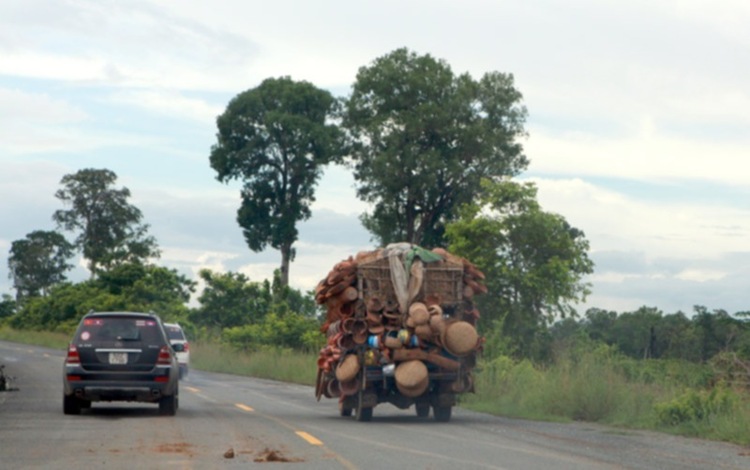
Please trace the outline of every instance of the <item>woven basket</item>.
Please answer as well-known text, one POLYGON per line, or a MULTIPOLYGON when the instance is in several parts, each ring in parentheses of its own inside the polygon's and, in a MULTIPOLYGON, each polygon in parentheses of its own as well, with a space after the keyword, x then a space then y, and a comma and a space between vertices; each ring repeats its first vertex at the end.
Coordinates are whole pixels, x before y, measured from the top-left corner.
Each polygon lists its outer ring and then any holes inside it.
POLYGON ((475 350, 478 342, 478 335, 474 326, 464 321, 458 321, 447 324, 442 333, 441 339, 444 347, 448 352, 458 357, 466 355, 475 350))
POLYGON ((397 366, 395 372, 395 379, 398 390, 405 396, 410 397, 415 397, 423 394, 426 390, 429 384, 429 376, 427 368, 423 362, 419 360, 411 360, 402 363, 397 366))
MULTIPOLYGON (((425 268, 423 285, 415 299, 434 298, 439 298, 442 305, 457 305, 463 299, 463 265, 448 262, 424 263, 425 268)), ((391 279, 390 267, 388 257, 367 263, 358 265, 357 276, 362 288, 363 298, 376 297, 383 299, 395 299, 396 295, 391 279)))

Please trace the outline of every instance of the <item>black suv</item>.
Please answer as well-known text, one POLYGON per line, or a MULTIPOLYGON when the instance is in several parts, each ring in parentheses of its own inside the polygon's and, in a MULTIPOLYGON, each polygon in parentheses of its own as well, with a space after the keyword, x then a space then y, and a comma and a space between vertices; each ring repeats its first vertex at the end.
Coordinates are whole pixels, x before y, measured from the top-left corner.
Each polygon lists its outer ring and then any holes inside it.
POLYGON ((121 312, 92 312, 83 317, 69 346, 63 372, 64 391, 63 410, 65 414, 79 414, 81 409, 90 407, 92 401, 126 401, 158 403, 160 413, 164 415, 175 415, 178 405, 178 388, 179 368, 175 353, 180 346, 170 346, 161 320, 157 315, 149 313, 121 312))

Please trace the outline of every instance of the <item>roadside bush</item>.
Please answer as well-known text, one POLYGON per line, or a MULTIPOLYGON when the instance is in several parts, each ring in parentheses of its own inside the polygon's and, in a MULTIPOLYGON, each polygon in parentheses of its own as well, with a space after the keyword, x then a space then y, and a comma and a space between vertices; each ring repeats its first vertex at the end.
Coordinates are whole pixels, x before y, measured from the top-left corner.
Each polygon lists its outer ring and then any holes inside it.
POLYGON ((324 342, 323 335, 319 332, 317 320, 292 312, 287 312, 282 315, 272 312, 266 315, 261 322, 257 323, 224 329, 222 333, 222 340, 234 348, 246 351, 254 351, 265 346, 277 348, 290 348, 300 351, 317 352, 324 342))
POLYGON ((667 402, 654 404, 655 410, 660 423, 664 425, 674 426, 693 421, 710 421, 722 414, 727 414, 731 412, 735 405, 737 397, 732 391, 724 387, 716 387, 709 390, 701 390, 689 389, 681 395, 667 402))

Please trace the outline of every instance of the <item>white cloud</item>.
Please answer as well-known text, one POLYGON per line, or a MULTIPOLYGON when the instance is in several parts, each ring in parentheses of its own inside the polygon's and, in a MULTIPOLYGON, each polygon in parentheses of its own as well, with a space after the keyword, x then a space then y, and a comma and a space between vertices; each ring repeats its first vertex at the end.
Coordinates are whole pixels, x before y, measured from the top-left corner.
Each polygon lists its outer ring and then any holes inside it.
POLYGON ((0 108, 14 111, 0 114, 0 125, 3 127, 22 122, 34 125, 60 125, 77 124, 88 118, 87 113, 82 109, 62 99, 56 98, 46 93, 32 93, 16 88, 0 88, 0 108))
POLYGON ((726 272, 711 270, 687 269, 674 276, 678 279, 698 282, 715 281, 721 280, 728 276, 726 272))
POLYGON ((86 145, 82 139, 78 138, 79 131, 77 126, 86 121, 88 115, 84 110, 64 100, 53 97, 45 93, 35 93, 9 88, 0 88, 0 151, 7 154, 20 154, 32 152, 58 150, 86 145))
POLYGON ((704 258, 716 257, 728 251, 743 251, 747 249, 745 238, 736 234, 750 233, 750 210, 711 204, 668 202, 656 198, 652 199, 636 198, 634 194, 627 195, 578 179, 564 179, 532 178, 539 188, 539 200, 545 209, 563 215, 571 224, 584 231, 591 242, 592 251, 605 251, 609 250, 647 252, 651 258, 685 256, 704 258))
POLYGON ((117 78, 112 65, 99 59, 93 58, 63 56, 56 54, 22 53, 13 53, 3 56, 0 60, 0 74, 5 75, 41 79, 50 79, 72 81, 103 81, 107 79, 117 78))
POLYGON ((684 179, 705 180, 737 186, 750 186, 750 172, 737 171, 750 156, 749 143, 737 142, 716 142, 704 139, 674 138, 658 130, 651 119, 643 115, 639 134, 619 137, 602 136, 591 133, 572 133, 556 136, 548 133, 542 129, 536 129, 526 145, 526 151, 531 160, 530 170, 536 173, 568 175, 572 177, 607 177, 645 181, 664 182, 684 179))
POLYGON ((224 112, 224 108, 208 103, 204 100, 187 97, 175 90, 137 90, 117 91, 107 99, 113 103, 142 108, 147 112, 179 119, 188 118, 201 123, 213 122, 217 116, 224 112))
POLYGON ((255 48, 251 41, 213 28, 202 19, 188 20, 179 14, 181 6, 173 14, 161 5, 146 1, 124 3, 110 0, 94 2, 72 0, 51 2, 46 0, 30 0, 13 9, 8 5, 0 6, 0 16, 9 33, 0 39, 5 46, 5 54, 0 56, 0 74, 12 76, 40 78, 82 82, 99 82, 111 85, 148 86, 193 89, 224 90, 248 75, 237 73, 237 67, 249 64, 255 48))

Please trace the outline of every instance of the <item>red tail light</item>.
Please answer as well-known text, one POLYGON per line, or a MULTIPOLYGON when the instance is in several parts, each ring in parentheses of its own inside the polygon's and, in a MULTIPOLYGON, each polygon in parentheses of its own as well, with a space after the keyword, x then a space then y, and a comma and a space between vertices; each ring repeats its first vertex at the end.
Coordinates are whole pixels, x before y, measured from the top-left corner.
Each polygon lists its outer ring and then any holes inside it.
POLYGON ((70 344, 67 352, 66 363, 67 364, 80 364, 80 359, 79 354, 75 345, 71 344, 70 344))
POLYGON ((168 346, 163 346, 160 350, 158 357, 157 364, 160 365, 171 365, 171 357, 170 350, 168 346))
POLYGON ((189 343, 187 342, 185 342, 183 346, 184 346, 184 352, 188 352, 189 350, 189 343))

